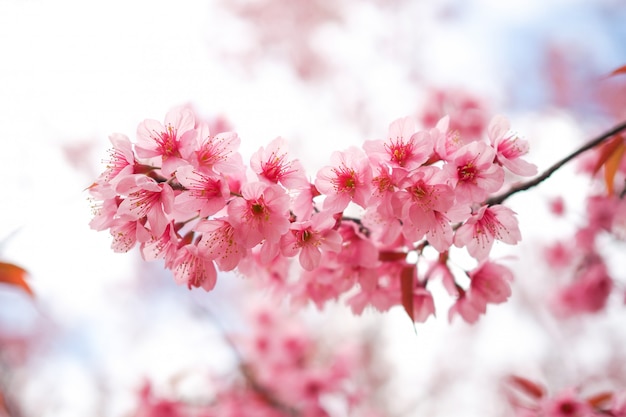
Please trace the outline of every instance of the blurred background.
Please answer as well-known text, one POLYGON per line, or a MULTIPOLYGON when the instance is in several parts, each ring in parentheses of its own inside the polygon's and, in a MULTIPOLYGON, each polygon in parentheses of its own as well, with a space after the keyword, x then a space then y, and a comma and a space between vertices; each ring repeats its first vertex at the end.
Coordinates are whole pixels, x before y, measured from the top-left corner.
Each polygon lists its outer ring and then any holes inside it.
MULTIPOLYGON (((500 113, 511 119, 513 129, 532 144, 529 158, 542 170, 590 138, 626 118, 624 80, 605 76, 626 61, 626 7, 621 0, 474 0, 470 1, 352 0, 278 0, 86 1, 0 0, 0 214, 0 260, 27 268, 35 299, 6 284, 0 287, 0 367, 3 400, 23 416, 134 416, 139 391, 147 379, 165 396, 204 396, 210 389, 204 376, 229 373, 236 359, 223 333, 246 330, 247 305, 269 301, 237 276, 224 276, 211 294, 176 286, 160 263, 144 264, 137 251, 116 255, 110 248, 110 235, 90 230, 91 206, 85 190, 103 169, 111 133, 121 132, 133 139, 138 123, 147 118, 161 120, 173 106, 190 105, 202 116, 223 121, 240 134, 244 159, 277 136, 284 136, 311 176, 329 160, 330 152, 385 136, 390 121, 410 114, 427 118, 454 111, 471 101, 488 117, 500 113)), ((561 323, 546 311, 545 296, 551 277, 541 261, 542 243, 566 234, 581 215, 585 188, 592 182, 572 165, 538 188, 508 201, 519 216, 524 242, 515 248, 499 247, 499 255, 515 254, 516 282, 511 302, 493 308, 473 327, 459 321, 449 324, 445 303, 437 316, 414 328, 401 309, 383 313, 368 311, 356 318, 342 305, 302 311, 302 322, 331 344, 362 336, 375 345, 387 378, 382 390, 388 416, 500 416, 507 408, 495 381, 505 373, 522 371, 555 385, 559 389, 580 380, 593 380, 613 368, 615 381, 625 381, 622 299, 602 314, 561 323), (550 219, 549 202, 562 195, 573 215, 557 223, 550 219)), ((624 248, 614 247, 617 260, 624 248)), ((623 272, 623 263, 612 267, 623 272)))

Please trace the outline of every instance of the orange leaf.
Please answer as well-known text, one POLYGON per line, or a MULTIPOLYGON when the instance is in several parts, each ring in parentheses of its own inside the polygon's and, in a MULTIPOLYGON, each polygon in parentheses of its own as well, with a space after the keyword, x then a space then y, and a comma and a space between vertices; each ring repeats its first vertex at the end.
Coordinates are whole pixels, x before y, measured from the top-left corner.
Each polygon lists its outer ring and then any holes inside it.
POLYGON ((611 154, 606 162, 604 166, 605 181, 608 195, 613 195, 613 189, 614 179, 619 167, 625 148, 624 140, 620 140, 619 144, 615 150, 611 154))
POLYGON ((610 76, 612 76, 620 74, 626 74, 626 65, 624 65, 612 71, 609 75, 610 76))
POLYGON ((609 402, 613 399, 613 392, 603 392, 592 396, 587 399, 588 404, 594 408, 598 409, 604 406, 607 406, 609 402))
POLYGON ((607 161, 620 145, 623 140, 621 136, 615 135, 605 142, 599 146, 599 156, 597 160, 593 170, 594 176, 607 161))
POLYGON ((11 285, 17 286, 23 290, 31 296, 34 296, 33 291, 27 283, 25 279, 27 275, 27 271, 20 267, 10 263, 0 262, 0 283, 5 283, 11 285))
POLYGON ((543 387, 525 378, 514 375, 509 376, 509 382, 517 388, 531 397, 538 399, 542 398, 545 394, 545 391, 543 387))
POLYGON ((402 304, 405 310, 412 321, 414 321, 414 294, 415 272, 415 265, 407 265, 402 269, 401 276, 401 286, 402 304))

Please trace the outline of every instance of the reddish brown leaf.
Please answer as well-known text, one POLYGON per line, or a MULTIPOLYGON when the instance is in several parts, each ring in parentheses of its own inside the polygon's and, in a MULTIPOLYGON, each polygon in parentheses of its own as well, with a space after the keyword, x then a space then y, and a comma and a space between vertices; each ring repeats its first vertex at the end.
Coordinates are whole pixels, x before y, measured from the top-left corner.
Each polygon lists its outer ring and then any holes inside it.
POLYGON ((406 252, 386 251, 381 251, 379 254, 379 260, 385 262, 393 262, 400 261, 406 259, 407 254, 406 252))
POLYGON ((545 394, 544 388, 540 385, 525 378, 514 375, 509 376, 509 383, 523 392, 528 395, 536 399, 542 398, 545 394))
POLYGON ((624 152, 626 148, 624 138, 620 135, 616 135, 601 145, 599 149, 599 156, 593 171, 594 175, 604 166, 604 174, 606 186, 609 194, 613 194, 613 185, 614 179, 622 159, 624 152))
POLYGON ((415 276, 415 265, 407 265, 402 269, 401 276, 401 286, 402 304, 405 310, 412 321, 414 321, 414 298, 415 276))
POLYGON ((611 392, 603 392, 592 396, 587 399, 588 404, 597 409, 601 408, 608 405, 608 404, 612 399, 614 394, 611 392))
POLYGON ((620 165, 624 152, 625 148, 623 139, 621 140, 618 146, 615 150, 610 156, 604 166, 605 183, 607 188, 608 195, 612 195, 613 191, 614 179, 620 165))
POLYGON ((612 71, 609 75, 610 76, 612 76, 620 74, 626 74, 626 65, 624 65, 612 71))
POLYGON ((27 275, 27 271, 20 267, 10 263, 0 262, 0 283, 5 283, 9 285, 17 286, 31 296, 34 296, 33 291, 27 283, 25 279, 27 275))

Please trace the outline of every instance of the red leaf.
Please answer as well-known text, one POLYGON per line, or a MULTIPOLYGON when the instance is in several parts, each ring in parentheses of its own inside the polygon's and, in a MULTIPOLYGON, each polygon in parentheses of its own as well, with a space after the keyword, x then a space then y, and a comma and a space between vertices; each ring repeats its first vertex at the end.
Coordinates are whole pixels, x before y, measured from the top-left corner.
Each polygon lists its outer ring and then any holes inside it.
POLYGON ((545 395, 545 391, 543 387, 525 378, 514 375, 509 376, 509 382, 514 386, 526 394, 536 399, 540 399, 545 395))
POLYGON ((610 76, 612 76, 620 74, 626 74, 626 65, 624 65, 612 71, 609 75, 610 76))
POLYGON ((599 150, 599 157, 593 171, 595 175, 603 165, 604 167, 604 174, 607 191, 610 196, 613 192, 613 187, 614 179, 622 159, 626 147, 624 139, 621 135, 616 135, 602 145, 599 150))
POLYGON ((401 286, 402 304, 406 312, 412 321, 414 321, 414 297, 415 275, 416 269, 415 265, 407 265, 402 269, 401 276, 401 286))
POLYGON ((20 267, 10 263, 0 262, 0 283, 5 283, 9 285, 17 286, 23 290, 32 297, 34 294, 31 288, 27 283, 25 279, 27 275, 27 271, 20 267))
POLYGON ((614 394, 611 392, 603 392, 592 396, 587 399, 588 404, 594 408, 598 409, 604 406, 607 406, 612 399, 614 394))

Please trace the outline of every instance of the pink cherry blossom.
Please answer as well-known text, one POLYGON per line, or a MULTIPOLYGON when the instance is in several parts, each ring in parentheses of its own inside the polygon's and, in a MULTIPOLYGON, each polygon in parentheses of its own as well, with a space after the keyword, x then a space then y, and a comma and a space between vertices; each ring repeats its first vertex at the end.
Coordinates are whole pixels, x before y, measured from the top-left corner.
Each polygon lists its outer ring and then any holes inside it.
POLYGON ((174 192, 170 185, 166 183, 157 183, 154 179, 144 176, 130 176, 121 180, 117 188, 120 193, 128 195, 120 204, 116 213, 123 219, 132 220, 139 220, 146 217, 149 228, 152 234, 157 237, 161 236, 170 220, 168 216, 172 209, 174 201, 174 192))
POLYGON ((444 213, 453 208, 455 201, 454 191, 449 185, 445 184, 445 173, 439 168, 432 166, 424 166, 414 171, 402 184, 403 191, 394 194, 393 206, 397 216, 405 224, 402 230, 406 238, 412 241, 418 241, 427 234, 429 240, 437 250, 444 251, 452 244, 452 229, 448 219, 444 213))
POLYGON ((183 212, 204 217, 212 215, 216 213, 226 206, 226 202, 229 197, 229 190, 228 185, 223 178, 215 175, 206 174, 196 170, 190 165, 186 165, 177 169, 176 174, 176 178, 186 189, 175 197, 175 208, 183 212))
POLYGON ((323 205, 324 210, 329 210, 337 213, 343 211, 351 201, 365 208, 369 200, 371 193, 371 182, 372 174, 369 161, 363 151, 355 147, 352 147, 347 150, 341 152, 335 151, 331 157, 331 165, 323 168, 319 171, 315 183, 318 190, 326 196, 323 205))
POLYGON ((511 291, 510 284, 513 279, 513 273, 507 268, 502 265, 489 261, 484 261, 467 274, 471 280, 469 289, 465 291, 459 288, 459 296, 456 302, 449 310, 449 320, 451 321, 455 315, 459 315, 467 322, 471 324, 477 321, 480 315, 486 312, 487 304, 497 304, 505 302, 511 296, 511 291))
POLYGON ((110 232, 113 238, 113 241, 111 247, 116 252, 127 252, 135 246, 137 242, 145 242, 153 238, 150 231, 145 228, 141 221, 125 221, 117 218, 110 227, 110 232))
POLYGON ((243 160, 238 150, 241 141, 237 133, 231 132, 225 132, 219 133, 213 136, 209 130, 208 124, 201 124, 198 128, 198 143, 197 148, 193 152, 195 159, 190 159, 193 164, 200 170, 223 174, 233 174, 244 171, 244 167, 243 160))
POLYGON ((299 253, 299 260, 300 264, 305 270, 310 271, 318 267, 322 257, 322 252, 327 251, 340 252, 342 244, 342 238, 338 231, 332 229, 335 225, 336 221, 330 212, 321 212, 312 216, 310 220, 301 222, 295 222, 291 224, 290 232, 282 236, 281 243, 281 253, 285 256, 291 257, 299 253))
POLYGON ((468 274, 471 279, 469 296, 475 303, 484 303, 497 304, 505 302, 511 296, 511 289, 510 285, 513 280, 513 274, 510 269, 502 265, 489 261, 484 261, 468 274))
POLYGON ((269 185, 259 182, 251 182, 243 185, 241 189, 241 197, 233 199, 228 206, 228 212, 229 220, 235 229, 237 239, 247 248, 252 248, 265 239, 273 243, 277 243, 283 234, 287 233, 290 227, 289 216, 289 197, 283 188, 277 185, 269 185))
POLYGON ((109 139, 113 146, 113 147, 110 151, 110 158, 106 162, 106 169, 99 177, 97 182, 104 182, 108 183, 123 177, 134 173, 134 168, 137 163, 130 139, 125 135, 117 133, 109 136, 109 139))
POLYGON ((187 284, 188 288, 197 287, 201 287, 207 291, 212 290, 216 283, 217 275, 215 266, 211 260, 203 256, 199 251, 197 246, 189 243, 178 250, 174 259, 171 267, 174 273, 174 279, 179 284, 187 284))
POLYGON ((450 116, 443 116, 436 124, 436 126, 429 131, 430 135, 433 140, 435 153, 439 159, 448 162, 453 161, 455 153, 462 147, 479 139, 478 137, 472 136, 464 136, 457 130, 450 128, 450 116))
POLYGON ((510 128, 510 124, 508 120, 502 116, 495 116, 491 121, 487 129, 487 134, 493 147, 496 151, 496 161, 505 167, 515 174, 523 176, 531 176, 537 174, 537 166, 519 158, 528 153, 529 147, 528 142, 519 138, 509 132, 510 128))
POLYGON ((229 271, 235 268, 246 254, 246 249, 234 238, 235 230, 231 224, 222 219, 214 219, 201 221, 196 225, 194 230, 202 234, 201 239, 198 244, 198 248, 203 255, 209 259, 214 260, 221 271, 229 271))
POLYGON ((260 179, 268 181, 275 184, 280 183, 284 186, 291 189, 302 189, 310 186, 301 163, 296 159, 289 160, 288 155, 286 142, 283 138, 279 137, 269 143, 266 148, 262 147, 252 155, 250 162, 250 166, 260 179))
POLYGON ((542 412, 541 416, 550 417, 590 417, 594 415, 592 408, 588 403, 578 397, 577 393, 573 389, 569 389, 562 392, 555 397, 543 399, 540 405, 542 412))
POLYGON ((471 142, 458 150, 454 155, 454 160, 452 164, 444 166, 448 170, 455 170, 449 174, 454 178, 456 197, 459 202, 481 202, 487 198, 489 194, 496 192, 500 189, 504 181, 504 172, 501 166, 494 163, 495 151, 490 146, 483 142, 471 142))
POLYGON ((466 223, 459 227, 454 236, 454 244, 458 247, 466 247, 471 256, 480 261, 487 258, 495 240, 514 245, 521 240, 521 235, 515 213, 510 209, 501 205, 496 205, 492 206, 483 206, 474 214, 468 219, 466 223))
POLYGON ((427 161, 432 153, 433 149, 433 142, 428 132, 424 131, 417 131, 417 124, 415 119, 411 117, 405 117, 392 122, 389 127, 388 138, 385 140, 366 141, 363 146, 372 163, 375 164, 383 162, 391 166, 408 170, 415 169, 427 161))
POLYGON ((595 255, 589 255, 585 265, 580 269, 575 281, 561 289, 553 301, 553 306, 557 314, 568 316, 584 313, 594 313, 603 309, 613 288, 613 281, 609 275, 607 267, 599 256, 595 255))
POLYGON ((195 120, 193 112, 187 108, 177 108, 170 111, 166 114, 164 124, 156 120, 148 119, 143 122, 138 126, 137 133, 136 154, 141 158, 145 158, 160 157, 162 162, 161 168, 164 174, 169 177, 175 170, 175 168, 185 163, 184 158, 187 158, 191 152, 191 147, 194 146, 195 134, 194 128, 195 120))

